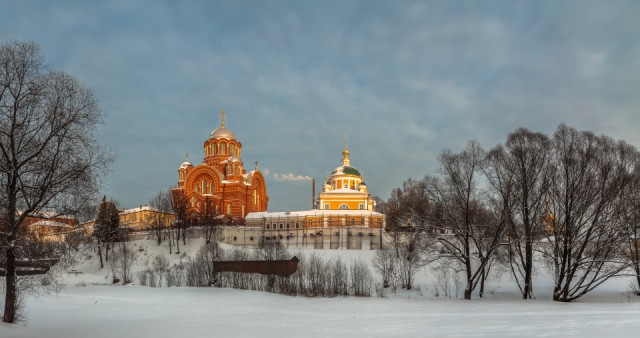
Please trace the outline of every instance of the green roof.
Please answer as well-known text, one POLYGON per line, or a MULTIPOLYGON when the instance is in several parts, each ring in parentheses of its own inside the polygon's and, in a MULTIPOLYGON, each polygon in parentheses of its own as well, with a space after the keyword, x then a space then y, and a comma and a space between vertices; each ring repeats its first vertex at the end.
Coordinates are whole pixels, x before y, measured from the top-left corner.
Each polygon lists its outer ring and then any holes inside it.
POLYGON ((350 175, 361 176, 360 172, 357 169, 350 166, 344 166, 343 169, 343 173, 346 174, 350 175))

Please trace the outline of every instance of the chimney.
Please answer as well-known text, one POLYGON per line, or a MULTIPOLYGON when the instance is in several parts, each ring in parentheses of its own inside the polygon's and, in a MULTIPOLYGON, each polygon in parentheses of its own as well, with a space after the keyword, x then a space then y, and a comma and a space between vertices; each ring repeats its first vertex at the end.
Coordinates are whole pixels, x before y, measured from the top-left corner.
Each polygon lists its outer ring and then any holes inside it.
POLYGON ((313 178, 312 181, 312 209, 316 209, 315 192, 315 178, 313 178))

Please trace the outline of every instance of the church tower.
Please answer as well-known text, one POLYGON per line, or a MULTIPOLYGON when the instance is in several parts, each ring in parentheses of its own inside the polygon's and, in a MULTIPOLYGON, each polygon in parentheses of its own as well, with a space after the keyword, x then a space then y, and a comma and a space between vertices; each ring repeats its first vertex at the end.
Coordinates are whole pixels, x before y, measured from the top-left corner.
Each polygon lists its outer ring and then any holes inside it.
POLYGON ((268 199, 264 177, 257 167, 257 162, 254 170, 249 171, 245 169, 241 158, 242 144, 225 124, 226 112, 222 111, 220 115, 220 126, 212 131, 209 136, 204 142, 204 157, 202 165, 192 166, 187 157, 178 170, 178 187, 173 190, 174 196, 181 195, 187 202, 187 217, 198 223, 211 222, 213 218, 225 218, 240 224, 249 212, 267 211, 268 199))
POLYGON ((374 206, 373 201, 367 191, 367 187, 360 171, 351 165, 350 154, 347 144, 347 138, 345 135, 345 147, 342 153, 343 157, 341 166, 334 169, 323 185, 323 192, 319 194, 319 208, 327 210, 373 210, 374 206))

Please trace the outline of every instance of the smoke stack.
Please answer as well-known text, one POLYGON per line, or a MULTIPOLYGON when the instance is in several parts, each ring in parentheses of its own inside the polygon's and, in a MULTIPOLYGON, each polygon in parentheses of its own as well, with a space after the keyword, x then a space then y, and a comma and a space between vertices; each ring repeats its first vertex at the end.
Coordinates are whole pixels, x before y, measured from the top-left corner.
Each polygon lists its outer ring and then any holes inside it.
POLYGON ((314 209, 316 208, 315 197, 315 178, 313 178, 312 181, 312 209, 314 209))

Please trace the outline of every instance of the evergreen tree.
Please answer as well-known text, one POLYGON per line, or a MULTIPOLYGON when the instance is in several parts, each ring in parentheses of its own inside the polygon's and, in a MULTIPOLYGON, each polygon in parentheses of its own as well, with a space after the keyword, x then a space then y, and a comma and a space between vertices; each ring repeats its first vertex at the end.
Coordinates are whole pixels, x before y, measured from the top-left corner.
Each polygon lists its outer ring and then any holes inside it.
POLYGON ((101 245, 106 243, 106 249, 105 260, 108 260, 108 256, 110 245, 112 242, 121 240, 119 212, 114 202, 106 200, 106 196, 104 196, 98 210, 94 228, 94 235, 98 242, 98 253, 100 257, 101 269, 103 266, 101 245))

